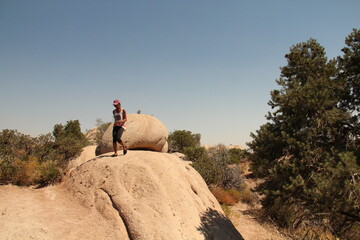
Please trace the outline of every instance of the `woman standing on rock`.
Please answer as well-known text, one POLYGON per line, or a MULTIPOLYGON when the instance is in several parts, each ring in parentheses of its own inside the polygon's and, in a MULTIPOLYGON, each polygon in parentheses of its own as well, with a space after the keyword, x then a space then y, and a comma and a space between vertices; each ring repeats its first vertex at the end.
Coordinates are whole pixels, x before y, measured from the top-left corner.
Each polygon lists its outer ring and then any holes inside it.
POLYGON ((113 156, 117 156, 117 143, 118 141, 121 145, 123 149, 123 154, 126 155, 127 151, 127 149, 124 143, 121 138, 124 131, 124 125, 127 120, 125 108, 124 110, 121 106, 120 100, 116 99, 117 100, 114 100, 113 104, 116 109, 114 111, 113 109, 114 123, 112 135, 113 137, 113 146, 114 152, 113 156))

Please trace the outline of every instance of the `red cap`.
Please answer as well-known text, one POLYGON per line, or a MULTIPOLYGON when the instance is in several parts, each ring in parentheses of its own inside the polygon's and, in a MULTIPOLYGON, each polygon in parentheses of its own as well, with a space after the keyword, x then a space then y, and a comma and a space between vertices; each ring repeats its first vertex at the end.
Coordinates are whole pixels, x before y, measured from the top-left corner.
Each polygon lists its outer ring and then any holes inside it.
POLYGON ((115 106, 119 104, 120 104, 120 100, 117 99, 113 101, 113 105, 115 106))

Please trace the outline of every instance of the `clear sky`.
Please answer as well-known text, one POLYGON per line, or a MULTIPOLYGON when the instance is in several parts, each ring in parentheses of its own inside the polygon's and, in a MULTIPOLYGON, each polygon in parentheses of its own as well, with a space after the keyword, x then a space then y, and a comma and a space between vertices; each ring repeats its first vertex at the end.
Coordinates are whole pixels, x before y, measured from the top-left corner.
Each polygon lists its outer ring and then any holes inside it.
POLYGON ((55 124, 78 119, 83 131, 95 127, 97 117, 107 122, 112 120, 112 100, 119 98, 128 113, 135 113, 139 110, 143 113, 153 115, 162 121, 170 131, 186 129, 201 134, 203 144, 244 145, 252 139, 248 136, 266 122, 265 115, 270 109, 267 104, 270 99, 270 91, 278 87, 274 81, 280 77, 279 67, 287 64, 284 56, 292 45, 314 38, 324 47, 330 59, 341 54, 345 38, 355 28, 360 28, 360 0, 305 0, 299 1, 271 0, 141 0, 133 1, 111 0, 0 0, 0 129, 16 129, 23 133, 35 136, 51 132, 55 124))

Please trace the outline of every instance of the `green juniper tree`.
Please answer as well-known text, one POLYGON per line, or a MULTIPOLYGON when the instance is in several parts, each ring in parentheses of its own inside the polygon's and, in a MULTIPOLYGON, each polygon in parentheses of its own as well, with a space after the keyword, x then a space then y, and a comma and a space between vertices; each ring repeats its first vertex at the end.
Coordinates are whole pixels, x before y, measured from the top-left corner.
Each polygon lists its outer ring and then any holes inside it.
POLYGON ((292 46, 289 53, 285 56, 288 62, 287 66, 281 67, 281 77, 277 81, 281 89, 271 91, 271 100, 268 104, 275 110, 267 115, 268 123, 264 124, 256 133, 252 135, 253 141, 248 144, 254 153, 251 155, 252 169, 257 176, 265 179, 264 183, 259 186, 259 190, 265 195, 263 203, 273 217, 284 225, 293 226, 309 219, 319 223, 329 222, 329 230, 341 235, 347 229, 359 221, 359 168, 357 151, 359 126, 356 117, 359 103, 356 94, 359 82, 359 64, 352 66, 359 58, 359 32, 355 31, 347 40, 350 45, 340 63, 335 60, 328 60, 323 47, 314 39, 292 46), (343 70, 339 75, 339 68, 343 70))
POLYGON ((360 29, 354 29, 352 33, 346 38, 345 42, 347 46, 342 49, 344 55, 338 58, 339 78, 340 79, 345 82, 345 88, 342 99, 342 106, 352 114, 352 117, 350 122, 346 127, 351 133, 352 138, 348 141, 347 148, 355 151, 357 159, 360 160, 360 29))

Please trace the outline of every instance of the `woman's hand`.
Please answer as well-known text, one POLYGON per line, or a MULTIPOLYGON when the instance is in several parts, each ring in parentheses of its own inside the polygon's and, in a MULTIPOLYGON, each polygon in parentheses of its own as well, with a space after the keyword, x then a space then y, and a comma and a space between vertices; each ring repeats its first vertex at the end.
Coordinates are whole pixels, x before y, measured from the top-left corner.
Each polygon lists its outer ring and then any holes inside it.
POLYGON ((117 124, 122 125, 127 121, 125 120, 119 120, 118 119, 117 124))

